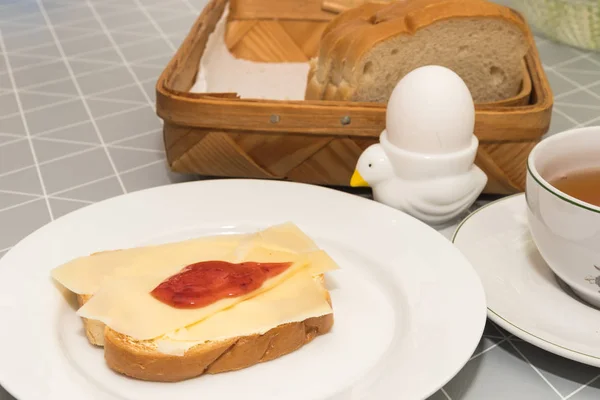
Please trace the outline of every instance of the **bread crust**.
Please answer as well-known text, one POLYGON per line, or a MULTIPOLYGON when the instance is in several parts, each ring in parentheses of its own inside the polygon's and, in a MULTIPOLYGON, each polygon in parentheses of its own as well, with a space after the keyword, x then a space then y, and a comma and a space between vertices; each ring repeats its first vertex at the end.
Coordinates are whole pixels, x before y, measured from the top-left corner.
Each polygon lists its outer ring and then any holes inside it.
POLYGON ((306 100, 353 100, 352 96, 356 90, 364 65, 365 57, 376 45, 389 39, 404 35, 408 38, 420 30, 438 22, 450 19, 469 18, 494 18, 503 20, 513 25, 525 35, 527 28, 523 20, 508 8, 483 0, 414 0, 406 2, 401 1, 390 4, 368 4, 343 13, 331 22, 332 26, 325 29, 321 40, 318 60, 312 64, 309 73, 311 79, 307 85, 306 100))
MULTIPOLYGON (((269 361, 290 353, 309 343, 316 337, 329 332, 333 326, 334 318, 332 313, 318 317, 310 318, 303 321, 288 323, 275 327, 263 334, 256 334, 196 345, 187 350, 182 356, 166 354, 158 351, 156 343, 152 340, 139 341, 115 331, 98 321, 82 318, 86 336, 91 344, 104 347, 104 357, 108 366, 116 372, 136 379, 160 382, 176 382, 200 376, 204 374, 215 374, 243 369, 262 362, 269 361)), ((325 298, 331 306, 331 298, 325 286, 325 280, 323 274, 314 278, 322 287, 325 298)), ((77 298, 80 306, 90 299, 92 295, 78 295, 77 298)))
POLYGON ((311 341, 316 337, 330 331, 333 324, 333 315, 329 314, 324 316, 278 326, 261 335, 244 336, 211 343, 198 345, 188 349, 182 357, 158 352, 152 341, 141 342, 135 341, 108 328, 105 331, 104 355, 108 366, 115 371, 124 375, 141 380, 164 382, 176 382, 200 376, 204 374, 214 374, 238 370, 263 362, 272 360, 295 351, 311 341))
POLYGON ((318 55, 315 60, 311 62, 308 75, 307 84, 307 89, 305 95, 306 99, 317 99, 332 98, 335 93, 335 88, 328 87, 329 83, 330 73, 332 67, 331 63, 336 59, 330 55, 330 51, 335 48, 338 43, 357 28, 362 22, 362 20, 370 18, 373 13, 381 8, 382 4, 371 3, 367 3, 340 14, 330 21, 322 33, 321 38, 318 55), (329 93, 325 93, 329 88, 329 93))
MULTIPOLYGON (((82 321, 84 326, 84 330, 87 338, 90 343, 96 346, 100 347, 104 346, 104 336, 105 324, 99 321, 94 320, 90 320, 82 317, 82 321)), ((90 295, 77 295, 77 300, 80 307, 84 305, 92 296, 90 295)))

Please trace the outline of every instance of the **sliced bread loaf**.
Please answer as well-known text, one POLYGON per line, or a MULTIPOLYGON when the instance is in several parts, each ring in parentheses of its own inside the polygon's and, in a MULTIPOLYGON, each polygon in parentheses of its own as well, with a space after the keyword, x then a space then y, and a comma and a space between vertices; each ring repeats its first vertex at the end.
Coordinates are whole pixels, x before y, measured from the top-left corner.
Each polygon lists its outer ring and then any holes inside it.
POLYGON ((491 102, 505 99, 514 96, 519 92, 523 79, 522 60, 528 50, 528 44, 526 39, 527 27, 520 17, 508 8, 483 0, 414 0, 409 2, 398 2, 390 5, 369 4, 347 11, 334 19, 323 33, 318 56, 311 64, 306 93, 306 100, 342 100, 376 102, 386 102, 397 82, 410 71, 421 66, 434 64, 444 66, 453 70, 465 81, 476 103, 491 102))

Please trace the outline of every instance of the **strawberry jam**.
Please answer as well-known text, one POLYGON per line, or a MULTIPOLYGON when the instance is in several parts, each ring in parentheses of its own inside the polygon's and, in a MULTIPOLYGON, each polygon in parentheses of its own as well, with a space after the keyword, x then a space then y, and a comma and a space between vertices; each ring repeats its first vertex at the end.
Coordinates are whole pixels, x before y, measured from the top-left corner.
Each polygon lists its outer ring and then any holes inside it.
POLYGON ((188 265, 178 273, 168 278, 158 285, 151 293, 153 297, 162 302, 176 308, 188 309, 204 307, 224 298, 233 298, 247 294, 261 287, 266 280, 280 274, 289 268, 292 263, 269 263, 247 262, 235 264, 223 261, 206 261, 188 265))

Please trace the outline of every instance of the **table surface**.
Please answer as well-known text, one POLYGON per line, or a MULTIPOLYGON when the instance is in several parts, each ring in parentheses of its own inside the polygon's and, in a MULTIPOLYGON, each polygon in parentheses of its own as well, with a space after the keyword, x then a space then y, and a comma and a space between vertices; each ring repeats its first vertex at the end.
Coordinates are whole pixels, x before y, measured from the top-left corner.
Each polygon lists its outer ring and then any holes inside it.
MULTIPOLYGON (((0 228, 0 257, 26 235, 52 220, 81 207, 120 194, 150 187, 198 178, 171 173, 166 166, 160 121, 155 115, 154 83, 206 2, 197 0, 0 0, 0 228)), ((560 358, 530 345, 506 333, 488 321, 484 336, 473 357, 458 375, 430 400, 505 400, 565 399, 582 400, 600 398, 600 370, 560 358)), ((600 124, 600 54, 588 53, 538 38, 538 47, 555 96, 550 134, 573 127, 600 124)), ((13 399, 1 387, 0 400, 13 399)))

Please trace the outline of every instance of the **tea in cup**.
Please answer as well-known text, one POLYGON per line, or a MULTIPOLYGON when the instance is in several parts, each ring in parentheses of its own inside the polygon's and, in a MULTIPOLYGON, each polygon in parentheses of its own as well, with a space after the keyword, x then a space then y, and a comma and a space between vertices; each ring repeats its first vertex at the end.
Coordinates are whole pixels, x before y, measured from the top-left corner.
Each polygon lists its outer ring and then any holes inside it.
POLYGON ((543 140, 535 146, 528 158, 527 169, 526 193, 529 227, 534 241, 541 255, 553 272, 571 288, 580 298, 596 307, 600 307, 600 279, 596 279, 600 274, 600 126, 566 130, 543 140))

